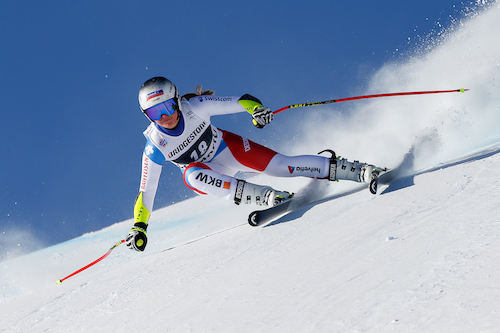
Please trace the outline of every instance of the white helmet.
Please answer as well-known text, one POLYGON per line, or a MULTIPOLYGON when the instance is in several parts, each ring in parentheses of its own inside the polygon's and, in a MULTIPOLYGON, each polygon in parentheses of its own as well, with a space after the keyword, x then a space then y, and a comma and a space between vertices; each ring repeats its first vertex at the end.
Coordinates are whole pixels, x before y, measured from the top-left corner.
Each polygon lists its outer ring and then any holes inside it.
POLYGON ((168 110, 180 110, 179 97, 178 91, 175 85, 169 80, 163 77, 155 77, 148 80, 141 86, 138 98, 141 110, 151 121, 160 119, 153 119, 157 117, 150 116, 153 114, 158 115, 161 117, 162 111, 158 111, 158 108, 153 108, 153 107, 163 103, 161 107, 164 113, 171 115, 168 110), (157 111, 153 113, 150 111, 152 110, 157 111))

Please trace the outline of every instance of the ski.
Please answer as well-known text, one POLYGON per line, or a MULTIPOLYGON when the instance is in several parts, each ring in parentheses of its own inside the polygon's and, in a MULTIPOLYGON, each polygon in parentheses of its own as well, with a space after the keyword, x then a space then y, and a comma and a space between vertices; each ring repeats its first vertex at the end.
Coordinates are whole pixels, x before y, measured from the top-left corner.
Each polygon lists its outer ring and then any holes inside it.
POLYGON ((264 224, 271 221, 284 214, 292 210, 293 206, 291 204, 294 199, 292 198, 285 201, 275 206, 262 210, 254 211, 250 213, 248 219, 248 223, 252 226, 256 227, 264 224))
POLYGON ((378 184, 387 184, 394 179, 397 175, 398 170, 397 169, 391 170, 386 169, 379 171, 377 175, 373 177, 374 178, 370 181, 369 188, 370 192, 375 195, 377 192, 378 188, 378 184))
MULTIPOLYGON (((257 227, 268 223, 288 213, 313 203, 322 201, 326 198, 319 196, 315 196, 314 199, 295 196, 275 206, 266 209, 253 211, 248 217, 248 223, 252 226, 257 227)), ((377 194, 378 185, 386 185, 398 178, 403 176, 412 169, 414 160, 413 148, 404 156, 402 163, 393 169, 387 169, 381 170, 377 176, 373 178, 369 185, 369 189, 372 194, 377 194)))
MULTIPOLYGON (((308 199, 293 197, 275 206, 265 209, 251 212, 248 217, 248 223, 252 226, 257 227, 268 223, 286 214, 304 206, 315 202, 320 201, 325 198, 308 199)), ((370 182, 369 189, 372 194, 376 194, 378 184, 387 184, 394 179, 395 179, 399 171, 399 168, 395 168, 397 169, 380 171, 379 175, 370 182)))
POLYGON ((408 153, 406 153, 400 165, 393 169, 389 170, 381 171, 378 176, 373 178, 370 183, 369 188, 370 192, 375 195, 377 193, 378 185, 386 185, 401 176, 404 176, 404 173, 407 172, 413 168, 414 159, 413 146, 408 153))

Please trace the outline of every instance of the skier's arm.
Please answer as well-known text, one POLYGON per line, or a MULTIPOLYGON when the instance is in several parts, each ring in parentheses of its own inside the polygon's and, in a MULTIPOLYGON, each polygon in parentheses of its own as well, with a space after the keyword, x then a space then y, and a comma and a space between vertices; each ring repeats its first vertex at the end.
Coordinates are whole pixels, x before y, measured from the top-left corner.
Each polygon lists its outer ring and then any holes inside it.
POLYGON ((254 125, 259 128, 262 128, 270 122, 273 118, 273 112, 268 108, 263 106, 260 100, 248 94, 246 94, 240 97, 236 96, 202 96, 191 98, 189 102, 194 111, 199 114, 204 114, 207 116, 211 116, 237 113, 246 111, 252 115, 254 125))
POLYGON ((146 232, 150 216, 153 209, 153 205, 162 168, 162 164, 165 159, 159 150, 148 140, 142 158, 142 173, 140 187, 140 191, 136 199, 134 207, 134 225, 126 239, 128 247, 140 251, 144 251, 147 243, 147 239, 146 232))

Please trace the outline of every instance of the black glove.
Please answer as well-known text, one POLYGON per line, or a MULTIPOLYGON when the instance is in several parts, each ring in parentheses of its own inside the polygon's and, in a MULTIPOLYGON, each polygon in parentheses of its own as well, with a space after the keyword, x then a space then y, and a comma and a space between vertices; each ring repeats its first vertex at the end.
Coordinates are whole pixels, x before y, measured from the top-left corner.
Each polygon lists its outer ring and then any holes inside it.
POLYGON ((253 123, 257 128, 263 128, 273 120, 274 114, 270 108, 266 107, 261 107, 256 109, 255 109, 252 115, 254 120, 253 123))
POLYGON ((126 245, 131 249, 138 251, 144 251, 147 244, 147 238, 146 234, 147 224, 142 222, 139 222, 134 224, 126 238, 126 245))

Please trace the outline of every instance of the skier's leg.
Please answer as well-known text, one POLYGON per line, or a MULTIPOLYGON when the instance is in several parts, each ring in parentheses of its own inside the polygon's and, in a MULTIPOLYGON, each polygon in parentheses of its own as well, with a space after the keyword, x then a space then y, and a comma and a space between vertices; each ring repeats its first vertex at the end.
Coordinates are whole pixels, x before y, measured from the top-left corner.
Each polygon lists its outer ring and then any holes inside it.
MULTIPOLYGON (((242 201, 247 204, 254 203, 258 205, 272 206, 286 198, 290 197, 290 193, 275 190, 268 186, 264 186, 251 183, 228 176, 211 169, 211 164, 195 162, 188 165, 184 172, 184 181, 187 186, 199 194, 206 195, 210 195, 230 200, 234 200, 236 204, 240 204, 242 201)), ((216 164, 212 166, 218 167, 216 164)))
POLYGON ((294 177, 301 176, 313 178, 327 178, 328 174, 330 159, 325 157, 311 155, 295 156, 291 157, 280 154, 273 150, 240 136, 223 130, 223 138, 228 147, 215 158, 213 162, 220 163, 226 167, 237 171, 262 173, 270 176, 279 177, 294 177))
MULTIPOLYGON (((223 130, 223 138, 228 147, 229 151, 225 150, 224 162, 223 165, 235 170, 247 172, 259 172, 268 175, 278 177, 294 177, 299 176, 322 179, 337 180, 347 180, 370 183, 371 179, 375 176, 380 169, 366 163, 361 163, 357 161, 350 162, 346 159, 337 158, 335 154, 332 150, 324 150, 332 154, 331 158, 320 156, 311 155, 293 156, 288 156, 280 154, 268 148, 235 134, 223 130)), ((220 154, 222 158, 224 154, 220 154)))
POLYGON ((263 173, 267 175, 278 177, 300 177, 298 176, 321 179, 328 178, 329 172, 330 159, 325 157, 310 155, 288 156, 277 153, 269 163, 263 173))
POLYGON ((267 167, 272 158, 279 153, 273 150, 233 133, 221 130, 223 133, 223 139, 227 146, 227 148, 215 159, 218 160, 224 159, 219 163, 231 169, 244 172, 263 172, 267 167))
POLYGON ((369 183, 375 174, 376 170, 380 170, 371 165, 357 161, 350 162, 346 159, 337 159, 333 151, 328 151, 332 153, 332 158, 310 155, 294 156, 287 156, 280 154, 276 154, 269 163, 267 167, 262 173, 272 176, 281 177, 294 177, 299 176, 322 179, 337 180, 349 180, 357 182, 364 182, 369 183))
POLYGON ((185 185, 197 193, 203 195, 210 195, 222 198, 230 199, 238 182, 235 178, 227 176, 212 170, 207 164, 196 162, 188 165, 184 171, 183 177, 184 179, 185 185))

